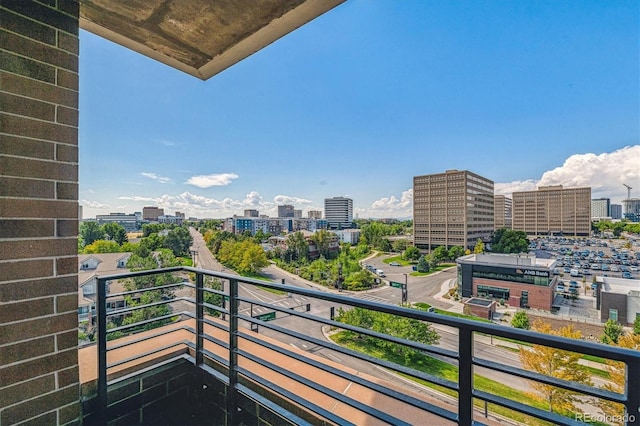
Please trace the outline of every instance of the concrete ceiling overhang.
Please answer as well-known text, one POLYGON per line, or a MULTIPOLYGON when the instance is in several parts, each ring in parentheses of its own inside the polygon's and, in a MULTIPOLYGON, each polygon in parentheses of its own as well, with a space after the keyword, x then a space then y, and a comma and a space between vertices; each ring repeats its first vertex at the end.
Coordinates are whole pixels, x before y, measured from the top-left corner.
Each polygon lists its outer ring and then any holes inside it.
POLYGON ((346 0, 81 0, 80 17, 80 27, 86 30, 204 80, 208 79, 331 9, 346 0))

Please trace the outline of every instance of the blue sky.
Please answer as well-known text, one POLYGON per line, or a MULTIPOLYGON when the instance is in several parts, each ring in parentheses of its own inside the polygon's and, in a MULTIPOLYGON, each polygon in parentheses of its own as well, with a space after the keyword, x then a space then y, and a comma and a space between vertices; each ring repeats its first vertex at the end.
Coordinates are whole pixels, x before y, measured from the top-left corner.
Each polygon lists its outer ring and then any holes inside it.
POLYGON ((304 211, 322 209, 324 197, 351 196, 358 217, 411 217, 413 176, 465 168, 495 181, 497 194, 534 188, 538 185, 592 186, 593 197, 608 196, 616 203, 626 196, 625 182, 633 187, 633 196, 640 196, 640 2, 632 1, 443 1, 350 0, 216 76, 204 82, 82 30, 80 64, 80 201, 86 218, 111 212, 133 213, 148 204, 163 207, 168 215, 178 210, 190 216, 225 218, 251 207, 275 216, 277 204, 291 204, 304 211))

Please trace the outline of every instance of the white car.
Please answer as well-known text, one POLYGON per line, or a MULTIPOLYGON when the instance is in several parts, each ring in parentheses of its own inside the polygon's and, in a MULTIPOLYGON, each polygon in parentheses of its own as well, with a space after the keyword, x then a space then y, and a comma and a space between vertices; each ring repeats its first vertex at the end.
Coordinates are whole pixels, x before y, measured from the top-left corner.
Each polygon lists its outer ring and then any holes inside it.
POLYGON ((638 271, 638 267, 636 266, 631 266, 630 265, 629 270, 633 272, 637 272, 638 271))

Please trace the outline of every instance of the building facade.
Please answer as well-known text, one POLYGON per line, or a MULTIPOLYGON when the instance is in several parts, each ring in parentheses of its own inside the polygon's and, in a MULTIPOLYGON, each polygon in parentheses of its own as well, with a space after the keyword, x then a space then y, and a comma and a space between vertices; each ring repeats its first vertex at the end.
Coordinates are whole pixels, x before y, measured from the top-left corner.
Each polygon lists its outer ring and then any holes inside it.
POLYGON ((458 275, 458 284, 462 297, 481 297, 502 300, 511 306, 536 308, 549 311, 552 307, 555 293, 555 288, 559 280, 558 276, 553 274, 553 268, 556 262, 554 259, 539 259, 532 255, 480 254, 471 254, 457 259, 458 275))
POLYGON ((164 209, 153 206, 146 206, 144 207, 143 208, 143 213, 142 211, 144 221, 157 222, 159 216, 163 216, 164 214, 164 209))
POLYGON ((348 229, 352 228, 353 218, 353 200, 345 197, 334 197, 324 199, 325 213, 325 218, 327 221, 330 229, 348 229))
POLYGON ((244 212, 244 217, 259 217, 259 211, 255 209, 245 209, 244 212))
POLYGON ((309 210, 307 214, 308 216, 308 218, 315 219, 322 219, 322 211, 318 210, 309 210))
POLYGON ((489 239, 494 229, 494 182, 469 171, 450 170, 444 173, 413 177, 414 204, 413 208, 414 230, 414 243, 419 249, 432 250, 439 246, 451 247, 456 246, 471 248, 475 245, 478 239, 485 241, 489 239))
POLYGON ((141 223, 138 218, 135 214, 115 213, 111 213, 108 215, 97 215, 96 218, 97 223, 101 225, 109 223, 116 223, 124 227, 126 232, 133 232, 138 231, 141 227, 141 223))
POLYGON ((622 218, 622 205, 620 204, 611 204, 610 207, 610 217, 615 220, 618 219, 618 220, 622 218))
POLYGON ((587 187, 579 188, 563 188, 562 185, 541 187, 536 191, 513 192, 513 230, 523 231, 529 235, 554 235, 577 236, 589 236, 591 228, 591 188, 587 187))
POLYGON ((640 198, 629 198, 622 201, 624 208, 624 218, 632 222, 640 222, 640 198))
POLYGON ((597 220, 611 217, 610 216, 610 198, 600 198, 598 199, 591 199, 591 220, 597 220))
POLYGON ((278 211, 278 217, 283 218, 294 217, 295 212, 294 207, 295 206, 289 205, 281 205, 277 207, 278 211))
POLYGON ((503 195, 494 195, 494 229, 506 228, 511 229, 512 227, 512 199, 507 197, 503 195))

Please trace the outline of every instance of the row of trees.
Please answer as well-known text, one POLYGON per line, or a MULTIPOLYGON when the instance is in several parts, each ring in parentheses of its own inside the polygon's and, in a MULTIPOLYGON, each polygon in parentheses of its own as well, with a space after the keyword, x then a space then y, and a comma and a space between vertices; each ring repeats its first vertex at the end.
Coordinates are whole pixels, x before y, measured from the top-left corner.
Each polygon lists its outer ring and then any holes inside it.
POLYGON ((640 234, 640 223, 634 223, 623 220, 619 222, 614 222, 607 220, 603 220, 592 223, 592 230, 594 231, 603 232, 607 231, 612 233, 615 237, 618 237, 624 232, 640 234))
POLYGON ((81 222, 79 230, 79 251, 86 254, 103 253, 132 252, 142 257, 147 257, 150 252, 163 248, 171 250, 175 256, 185 256, 189 254, 189 249, 193 240, 187 228, 173 225, 153 224, 143 225, 143 237, 139 243, 132 243, 128 241, 127 233, 122 225, 115 223, 109 223, 101 225, 93 221, 81 222))

